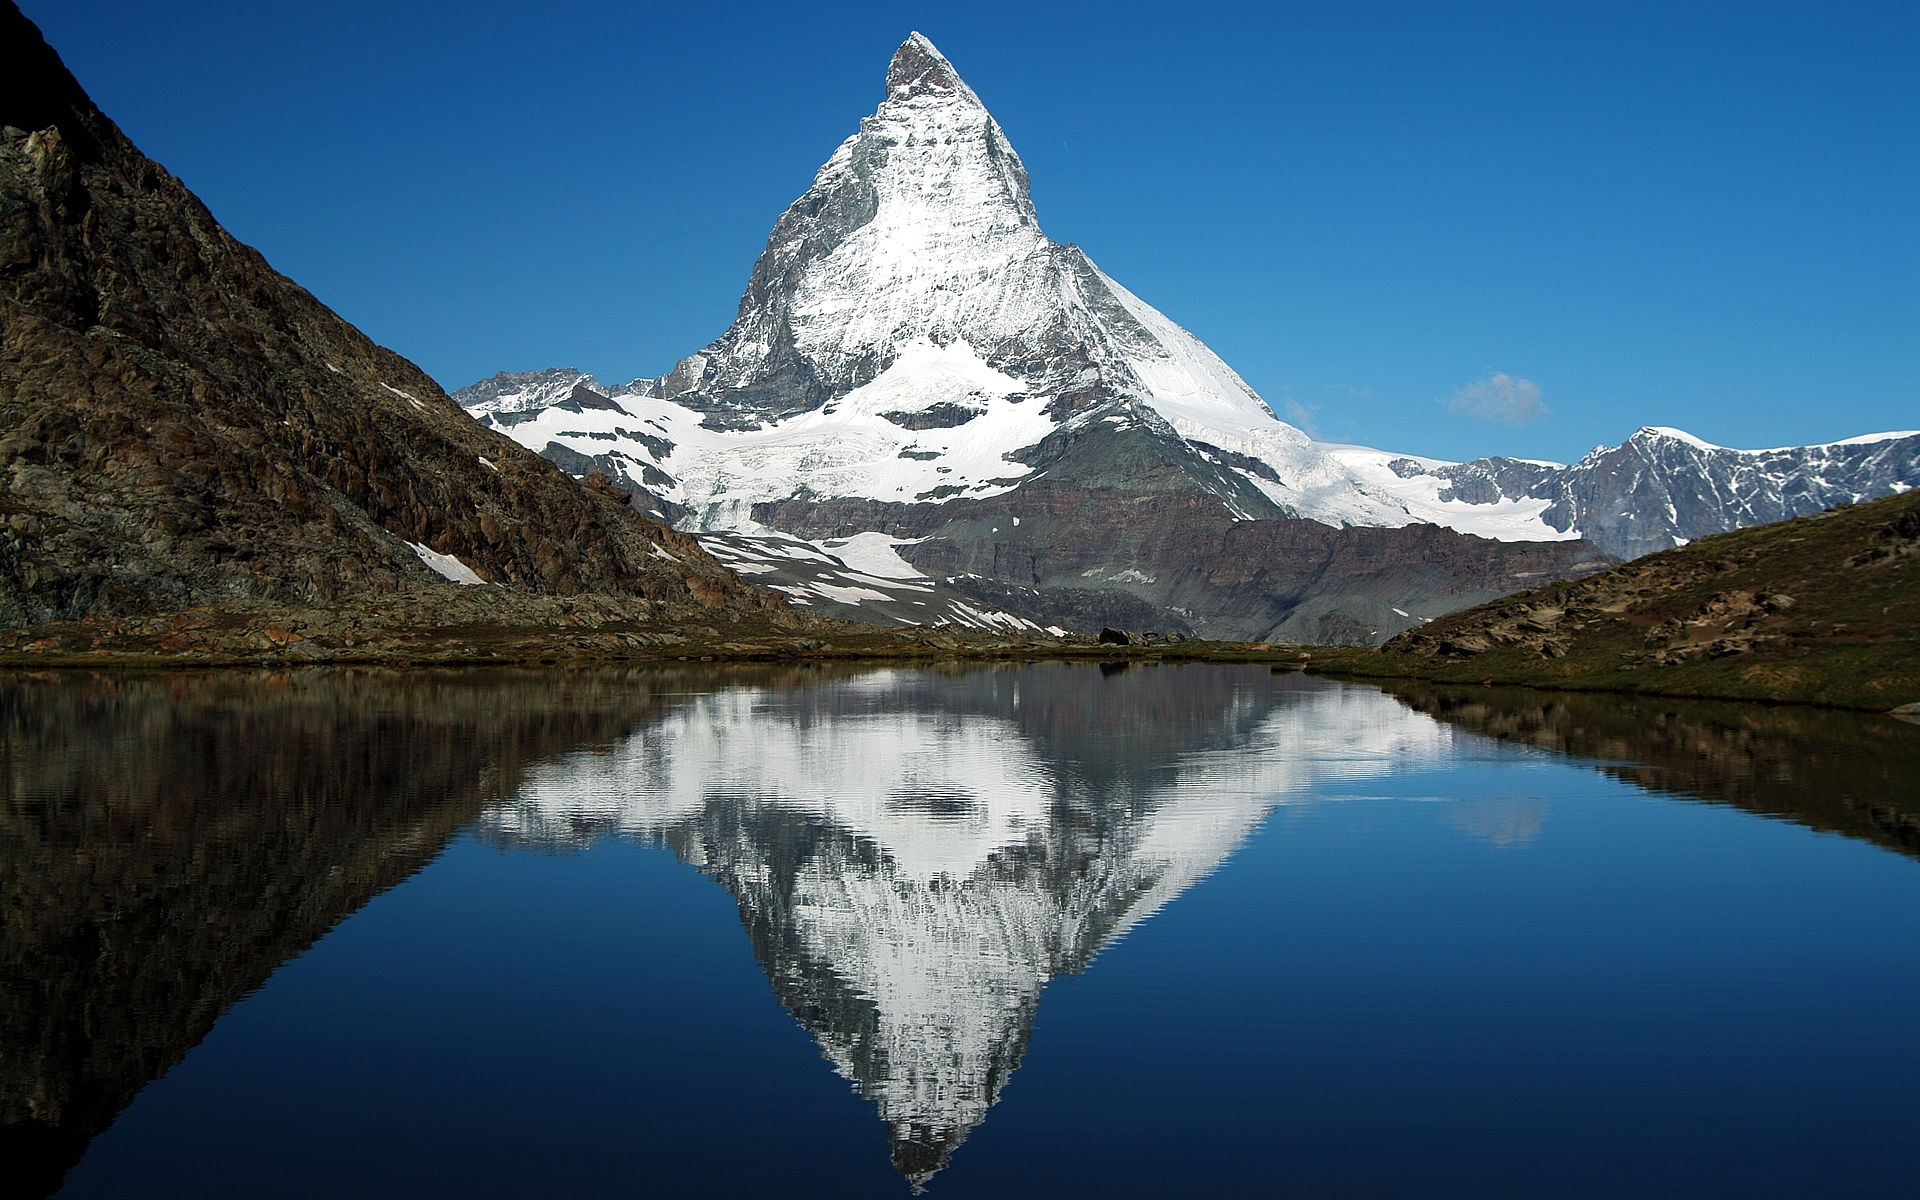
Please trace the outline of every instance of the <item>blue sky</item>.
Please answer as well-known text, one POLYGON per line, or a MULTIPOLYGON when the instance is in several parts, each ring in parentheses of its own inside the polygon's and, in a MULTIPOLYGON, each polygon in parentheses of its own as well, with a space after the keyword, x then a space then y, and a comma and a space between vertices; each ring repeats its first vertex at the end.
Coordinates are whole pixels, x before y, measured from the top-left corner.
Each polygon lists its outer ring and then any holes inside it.
POLYGON ((572 364, 612 382, 661 372, 723 331, 773 221, 880 97, 888 55, 916 27, 935 40, 995 114, 1029 167, 1043 227, 1210 344, 1282 413, 1321 437, 1455 459, 1493 453, 1566 460, 1648 424, 1676 425, 1719 444, 1758 448, 1920 427, 1920 7, 1904 4, 1405 5, 841 4, 406 3, 303 5, 21 0, 86 88, 139 145, 193 187, 227 227, 349 319, 453 388, 497 371, 572 364))

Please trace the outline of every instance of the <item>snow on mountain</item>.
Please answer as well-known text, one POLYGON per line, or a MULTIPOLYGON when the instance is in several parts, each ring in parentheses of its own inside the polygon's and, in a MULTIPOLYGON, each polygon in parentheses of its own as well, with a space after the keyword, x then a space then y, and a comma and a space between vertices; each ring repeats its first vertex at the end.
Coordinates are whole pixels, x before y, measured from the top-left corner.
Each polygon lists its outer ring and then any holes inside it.
MULTIPOLYGON (((499 376, 454 394, 475 416, 580 476, 601 470, 684 530, 741 534, 746 554, 773 546, 776 533, 806 541, 882 532, 929 575, 977 575, 981 598, 1049 588, 1049 602, 1024 613, 1049 623, 1069 611, 1080 627, 1124 619, 1221 637, 1379 638, 1427 613, 1596 565, 1585 547, 1556 546, 1525 561, 1466 539, 1416 548, 1414 529, 1391 548, 1363 536, 1325 548, 1348 574, 1299 576, 1192 587, 1200 562, 1081 561, 1090 547, 1130 545, 1129 515, 1151 510, 1202 526, 1302 517, 1338 529, 1400 529, 1425 524, 1508 543, 1588 540, 1625 557, 1718 530, 1920 483, 1920 452, 1892 435, 1808 451, 1736 452, 1653 429, 1571 467, 1501 458, 1452 463, 1360 447, 1319 444, 1285 422, 1205 344, 1106 275, 1081 250, 1042 233, 1023 163, 995 119, 934 46, 916 32, 894 54, 881 104, 827 160, 806 192, 780 216, 753 270, 732 327, 663 376, 611 388, 569 369, 499 376), (1402 555, 1429 565, 1419 578, 1381 575, 1366 564, 1402 555), (1306 626, 1271 611, 1274 594, 1315 608, 1306 626), (1049 513, 1006 545, 1017 513, 1049 513)), ((1232 540, 1210 532, 1194 545, 1232 540)))
POLYGON ((533 413, 567 402, 579 387, 604 395, 605 390, 592 375, 569 368, 555 368, 540 371, 499 374, 461 390, 458 397, 462 407, 475 416, 533 413))
POLYGON ((715 531, 695 534, 703 549, 723 565, 751 582, 786 595, 790 602, 817 613, 874 624, 912 626, 947 626, 999 632, 1044 632, 1063 637, 1069 630, 1042 625, 953 589, 948 581, 928 577, 903 559, 894 547, 911 543, 872 532, 811 542, 765 528, 753 532, 715 531))
POLYGON ((1463 502, 1491 513, 1502 509, 1536 509, 1539 522, 1568 536, 1581 536, 1622 559, 1663 550, 1713 533, 1815 513, 1842 503, 1857 503, 1920 486, 1920 431, 1888 432, 1817 445, 1750 450, 1719 447, 1678 429, 1648 426, 1617 447, 1597 447, 1571 467, 1498 458, 1453 464, 1399 457, 1384 464, 1405 486, 1457 505, 1463 502))
POLYGON ((653 490, 689 511, 688 524, 710 529, 748 528, 751 505, 807 495, 907 503, 1000 494, 1045 470, 1050 447, 1075 443, 1091 431, 1156 439, 1198 466, 1190 486, 1214 493, 1240 517, 1304 514, 1335 524, 1395 525, 1438 515, 1416 511, 1278 419, 1254 391, 1204 344, 1107 276, 1077 247, 1053 242, 1041 231, 1024 166, 996 121, 930 42, 915 33, 894 56, 882 105, 823 165, 811 187, 779 219, 748 284, 737 321, 719 340, 663 376, 609 394, 672 443, 669 449, 621 441, 617 421, 508 421, 592 379, 568 371, 498 377, 459 394, 463 402, 537 451, 551 443, 656 469, 674 480, 653 490))

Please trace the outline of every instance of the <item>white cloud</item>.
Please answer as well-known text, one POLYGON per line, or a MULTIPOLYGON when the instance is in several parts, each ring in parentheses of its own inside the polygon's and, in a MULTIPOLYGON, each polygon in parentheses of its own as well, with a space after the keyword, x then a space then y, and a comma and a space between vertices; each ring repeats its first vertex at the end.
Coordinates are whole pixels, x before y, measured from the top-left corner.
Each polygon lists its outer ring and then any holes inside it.
POLYGON ((1539 418, 1549 411, 1542 400, 1540 385, 1528 379, 1515 377, 1502 372, 1493 374, 1459 389, 1440 401, 1451 413, 1477 420, 1513 425, 1523 425, 1539 418))
POLYGON ((1320 408, 1305 406, 1289 395, 1282 399, 1281 415, 1283 419, 1304 431, 1311 437, 1318 438, 1317 417, 1320 408))

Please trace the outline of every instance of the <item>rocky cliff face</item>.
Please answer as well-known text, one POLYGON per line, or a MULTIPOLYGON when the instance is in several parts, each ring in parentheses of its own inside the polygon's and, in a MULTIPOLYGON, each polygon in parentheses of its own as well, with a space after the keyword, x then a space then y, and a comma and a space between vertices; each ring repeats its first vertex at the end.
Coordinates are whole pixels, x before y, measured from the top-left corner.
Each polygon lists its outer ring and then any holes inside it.
POLYGON ((1304 519, 1237 520, 1200 496, 1176 493, 1133 497, 1048 479, 1000 497, 916 506, 802 499, 755 509, 761 521, 816 539, 839 539, 859 530, 876 530, 897 542, 898 554, 926 574, 995 608, 1027 616, 1043 625, 1091 631, 1107 626, 1160 630, 1213 639, 1344 644, 1376 644, 1384 635, 1507 593, 1599 569, 1608 561, 1584 542, 1500 542, 1425 524, 1394 528, 1337 528, 1304 519))
POLYGON ((483 582, 539 593, 601 591, 696 607, 778 605, 712 563, 691 540, 629 510, 627 496, 602 482, 583 487, 514 442, 479 427, 413 364, 375 344, 230 236, 180 182, 142 154, 99 112, 30 23, 9 3, 0 9, 0 504, 0 625, 171 610, 249 597, 306 604, 483 582))

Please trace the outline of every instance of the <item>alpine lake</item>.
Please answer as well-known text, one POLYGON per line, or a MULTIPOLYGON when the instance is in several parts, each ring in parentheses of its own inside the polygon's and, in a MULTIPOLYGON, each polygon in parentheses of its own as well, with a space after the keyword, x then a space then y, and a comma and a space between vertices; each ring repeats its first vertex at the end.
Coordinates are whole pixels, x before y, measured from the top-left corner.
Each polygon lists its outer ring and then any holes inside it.
POLYGON ((0 1195, 80 1197, 1647 1196, 1913 1196, 1920 1187, 1920 724, 1843 712, 1486 689, 1375 688, 1250 666, 1037 664, 920 669, 689 664, 672 669, 20 675, 0 681, 0 1195))

